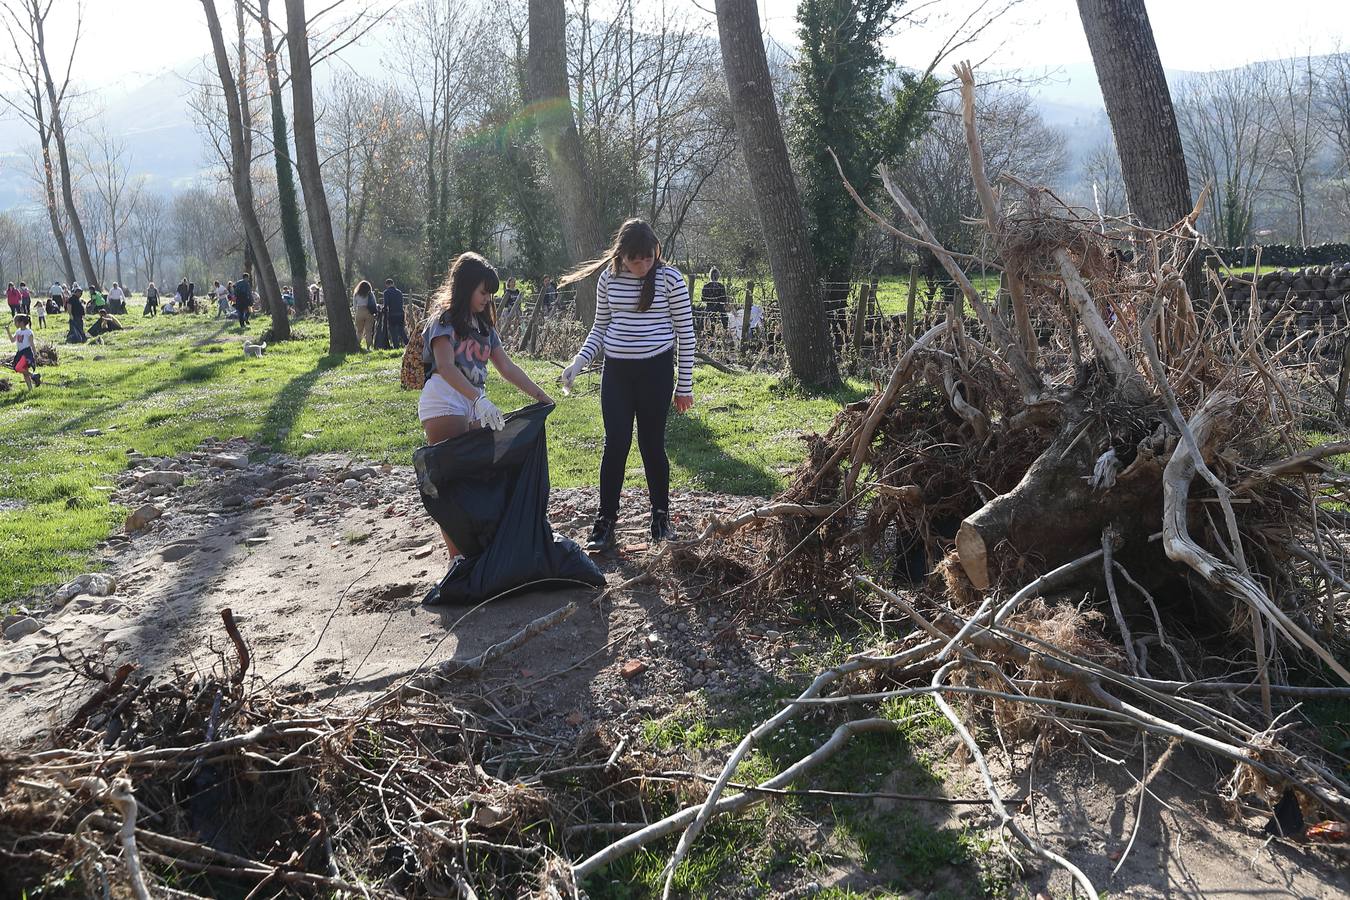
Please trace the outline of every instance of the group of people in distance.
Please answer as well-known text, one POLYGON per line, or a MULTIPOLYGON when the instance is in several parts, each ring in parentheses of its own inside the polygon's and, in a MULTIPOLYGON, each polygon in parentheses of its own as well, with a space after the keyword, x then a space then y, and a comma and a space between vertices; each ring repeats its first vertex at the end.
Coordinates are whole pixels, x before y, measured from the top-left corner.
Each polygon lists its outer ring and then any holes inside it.
POLYGON ((368 349, 398 349, 404 347, 408 342, 404 296, 392 278, 386 278, 383 293, 378 296, 368 280, 361 280, 353 293, 352 302, 353 318, 359 341, 368 349))
MULTIPOLYGON (((606 253, 562 277, 559 287, 597 275, 595 324, 561 377, 564 394, 570 394, 574 380, 604 350, 600 397, 604 439, 599 478, 600 504, 585 547, 594 552, 614 547, 621 489, 635 424, 651 507, 650 532, 654 542, 672 537, 669 509, 670 466, 664 443, 670 406, 682 413, 692 408, 695 341, 692 303, 684 276, 662 260, 660 244, 652 227, 640 218, 624 222, 606 253)), ((452 439, 473 428, 503 428, 504 416, 485 393, 488 362, 504 379, 534 401, 551 404, 555 401, 510 359, 499 340, 494 299, 501 285, 496 269, 480 254, 464 253, 455 260, 447 278, 430 299, 423 335, 424 384, 417 412, 429 444, 452 439)), ((453 569, 461 557, 451 537, 442 531, 453 569)))

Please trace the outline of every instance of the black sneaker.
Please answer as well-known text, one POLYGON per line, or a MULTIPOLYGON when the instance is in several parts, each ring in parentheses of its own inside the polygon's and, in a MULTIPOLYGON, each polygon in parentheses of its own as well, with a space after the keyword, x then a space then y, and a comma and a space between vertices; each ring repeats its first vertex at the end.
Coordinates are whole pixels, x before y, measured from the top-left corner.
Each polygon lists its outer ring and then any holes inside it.
POLYGON ((675 536, 669 522, 668 511, 653 509, 651 519, 651 536, 653 541, 657 542, 670 540, 675 536))
POLYGON ((586 550, 592 552, 602 552, 613 548, 615 544, 615 520, 606 516, 600 516, 596 520, 585 545, 586 550))

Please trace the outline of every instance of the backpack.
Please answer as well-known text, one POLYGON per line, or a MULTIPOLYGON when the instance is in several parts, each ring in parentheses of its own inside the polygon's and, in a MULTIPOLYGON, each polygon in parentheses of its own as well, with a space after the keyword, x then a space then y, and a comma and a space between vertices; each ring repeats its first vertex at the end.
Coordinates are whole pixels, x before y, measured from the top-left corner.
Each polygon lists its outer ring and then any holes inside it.
POLYGON ((401 362, 400 383, 404 390, 421 390, 425 383, 426 374, 423 360, 424 342, 424 323, 419 319, 410 333, 401 362))

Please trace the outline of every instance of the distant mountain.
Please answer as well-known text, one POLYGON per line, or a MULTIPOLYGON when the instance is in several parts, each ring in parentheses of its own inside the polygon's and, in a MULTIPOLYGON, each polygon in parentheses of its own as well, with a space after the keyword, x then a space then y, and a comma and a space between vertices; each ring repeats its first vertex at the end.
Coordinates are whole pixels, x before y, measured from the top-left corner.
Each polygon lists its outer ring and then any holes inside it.
MULTIPOLYGON (((147 175, 153 189, 171 191, 211 177, 214 164, 205 137, 197 132, 189 105, 197 90, 192 81, 202 73, 202 61, 186 63, 142 82, 123 85, 103 93, 106 112, 103 122, 118 129, 130 145, 134 176, 147 175)), ((1082 158, 1109 135, 1109 125, 1095 71, 1091 64, 1076 64, 1007 73, 1035 83, 1029 87, 1044 121, 1066 133, 1070 154, 1068 188, 1078 180, 1082 158)), ((30 131, 10 115, 0 115, 0 149, 0 210, 33 204, 33 189, 22 147, 35 143, 30 131)), ((384 40, 354 45, 345 51, 341 59, 318 68, 316 91, 332 79, 354 74, 373 79, 387 77, 388 58, 384 40)), ((1171 69, 1166 75, 1173 86, 1190 73, 1171 69)))
MULTIPOLYGON (((73 139, 78 141, 81 128, 98 127, 115 128, 128 145, 132 162, 132 176, 149 175, 151 189, 166 191, 186 186, 205 175, 207 145, 197 136, 188 102, 195 90, 187 78, 199 64, 191 62, 125 89, 117 88, 101 92, 99 98, 104 105, 104 114, 92 123, 75 125, 73 139)), ((0 152, 0 210, 35 205, 33 184, 25 147, 36 145, 36 137, 27 126, 7 110, 0 118, 0 134, 7 135, 6 152, 0 152)))

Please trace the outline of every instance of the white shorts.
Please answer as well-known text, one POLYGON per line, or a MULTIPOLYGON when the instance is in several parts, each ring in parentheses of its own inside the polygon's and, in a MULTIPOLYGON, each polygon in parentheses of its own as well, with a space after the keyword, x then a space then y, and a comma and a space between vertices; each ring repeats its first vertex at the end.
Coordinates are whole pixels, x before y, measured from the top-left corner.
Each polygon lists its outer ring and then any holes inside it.
POLYGON ((427 380, 419 396, 418 407, 419 422, 433 418, 447 416, 464 416, 470 421, 476 421, 472 402, 451 386, 438 374, 433 373, 427 380))

